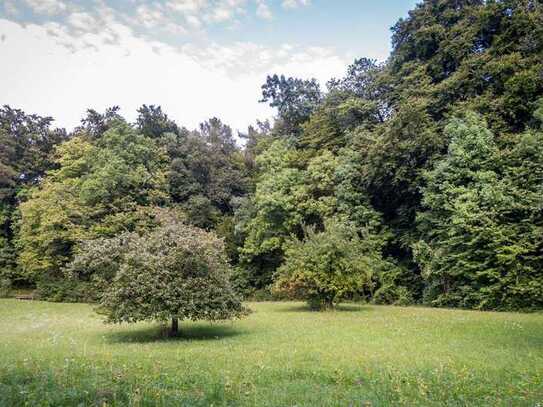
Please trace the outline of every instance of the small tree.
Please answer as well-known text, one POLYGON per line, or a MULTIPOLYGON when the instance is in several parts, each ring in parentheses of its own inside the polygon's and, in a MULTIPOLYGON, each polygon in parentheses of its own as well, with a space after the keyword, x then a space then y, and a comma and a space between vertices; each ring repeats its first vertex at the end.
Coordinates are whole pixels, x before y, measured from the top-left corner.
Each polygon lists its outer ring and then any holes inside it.
MULTIPOLYGON (((95 279, 103 279, 99 286, 105 287, 103 292, 99 297, 100 306, 99 311, 107 316, 107 322, 116 323, 149 320, 171 320, 171 335, 178 334, 178 321, 183 319, 198 320, 203 319, 212 321, 238 318, 247 314, 248 310, 242 306, 241 299, 231 285, 231 272, 224 249, 223 242, 214 235, 201 229, 178 222, 174 222, 160 227, 142 236, 132 233, 106 241, 96 242, 89 247, 94 248, 93 253, 101 247, 111 255, 112 245, 118 247, 115 256, 111 256, 111 260, 96 261, 95 255, 88 259, 90 267, 103 269, 103 273, 94 273, 95 279)), ((86 258, 84 253, 73 260, 72 269, 80 269, 86 258)))
POLYGON ((372 278, 386 262, 381 257, 380 248, 381 244, 380 240, 371 234, 361 237, 354 227, 338 222, 327 222, 325 232, 316 232, 312 229, 307 230, 305 240, 292 239, 287 245, 285 259, 285 263, 278 269, 273 289, 276 293, 285 295, 294 298, 307 300, 309 305, 312 309, 330 309, 343 299, 354 294, 363 294, 365 290, 371 296, 372 278))

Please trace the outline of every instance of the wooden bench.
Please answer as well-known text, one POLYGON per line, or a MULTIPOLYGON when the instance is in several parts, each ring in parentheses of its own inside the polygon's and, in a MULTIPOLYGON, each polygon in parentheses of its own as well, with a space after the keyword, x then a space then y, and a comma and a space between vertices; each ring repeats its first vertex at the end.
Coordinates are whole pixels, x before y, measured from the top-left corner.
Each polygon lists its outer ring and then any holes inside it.
POLYGON ((34 295, 32 294, 17 294, 19 295, 15 295, 15 298, 19 300, 34 300, 34 295))

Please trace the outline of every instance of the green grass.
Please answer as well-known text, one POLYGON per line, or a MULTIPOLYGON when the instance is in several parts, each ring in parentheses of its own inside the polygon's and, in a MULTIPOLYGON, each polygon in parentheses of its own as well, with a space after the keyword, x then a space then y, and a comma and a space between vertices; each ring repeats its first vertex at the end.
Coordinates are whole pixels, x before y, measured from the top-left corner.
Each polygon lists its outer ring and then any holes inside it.
POLYGON ((254 313, 245 320, 225 324, 181 323, 182 337, 170 339, 159 324, 105 326, 89 305, 0 300, 0 406, 154 405, 221 406, 227 405, 260 406, 391 406, 404 405, 543 406, 543 314, 488 313, 435 309, 348 305, 335 312, 317 313, 307 311, 301 303, 250 303, 254 313))

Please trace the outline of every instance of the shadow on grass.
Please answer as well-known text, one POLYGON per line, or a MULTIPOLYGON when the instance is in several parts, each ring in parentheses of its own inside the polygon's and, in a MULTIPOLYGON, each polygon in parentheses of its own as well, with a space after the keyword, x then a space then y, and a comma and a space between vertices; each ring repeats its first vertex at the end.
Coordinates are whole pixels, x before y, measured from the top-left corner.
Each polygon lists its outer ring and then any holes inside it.
POLYGON ((222 325, 194 325, 184 326, 181 322, 179 335, 171 336, 169 331, 169 327, 157 325, 142 329, 137 329, 118 332, 112 332, 105 335, 106 340, 110 343, 144 343, 161 342, 194 341, 220 340, 226 338, 243 335, 246 333, 232 326, 222 325))
POLYGON ((320 311, 311 309, 308 305, 302 304, 297 304, 278 309, 277 312, 302 312, 317 313, 321 312, 323 313, 346 312, 366 312, 371 311, 371 308, 361 304, 341 304, 332 309, 320 311))

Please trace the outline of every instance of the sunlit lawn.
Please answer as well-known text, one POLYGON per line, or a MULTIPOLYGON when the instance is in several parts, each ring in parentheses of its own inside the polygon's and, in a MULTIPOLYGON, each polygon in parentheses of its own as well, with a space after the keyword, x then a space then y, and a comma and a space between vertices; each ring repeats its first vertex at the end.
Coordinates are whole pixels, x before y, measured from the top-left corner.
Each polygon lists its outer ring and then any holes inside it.
POLYGON ((171 405, 204 406, 243 405, 274 406, 447 405, 502 406, 521 405, 535 407, 543 404, 543 314, 487 313, 419 308, 405 308, 346 305, 336 312, 318 313, 307 311, 301 303, 250 303, 254 313, 245 320, 225 324, 181 323, 182 337, 172 340, 164 335, 161 325, 142 323, 134 325, 105 326, 88 305, 0 300, 0 406, 41 405, 171 405))

